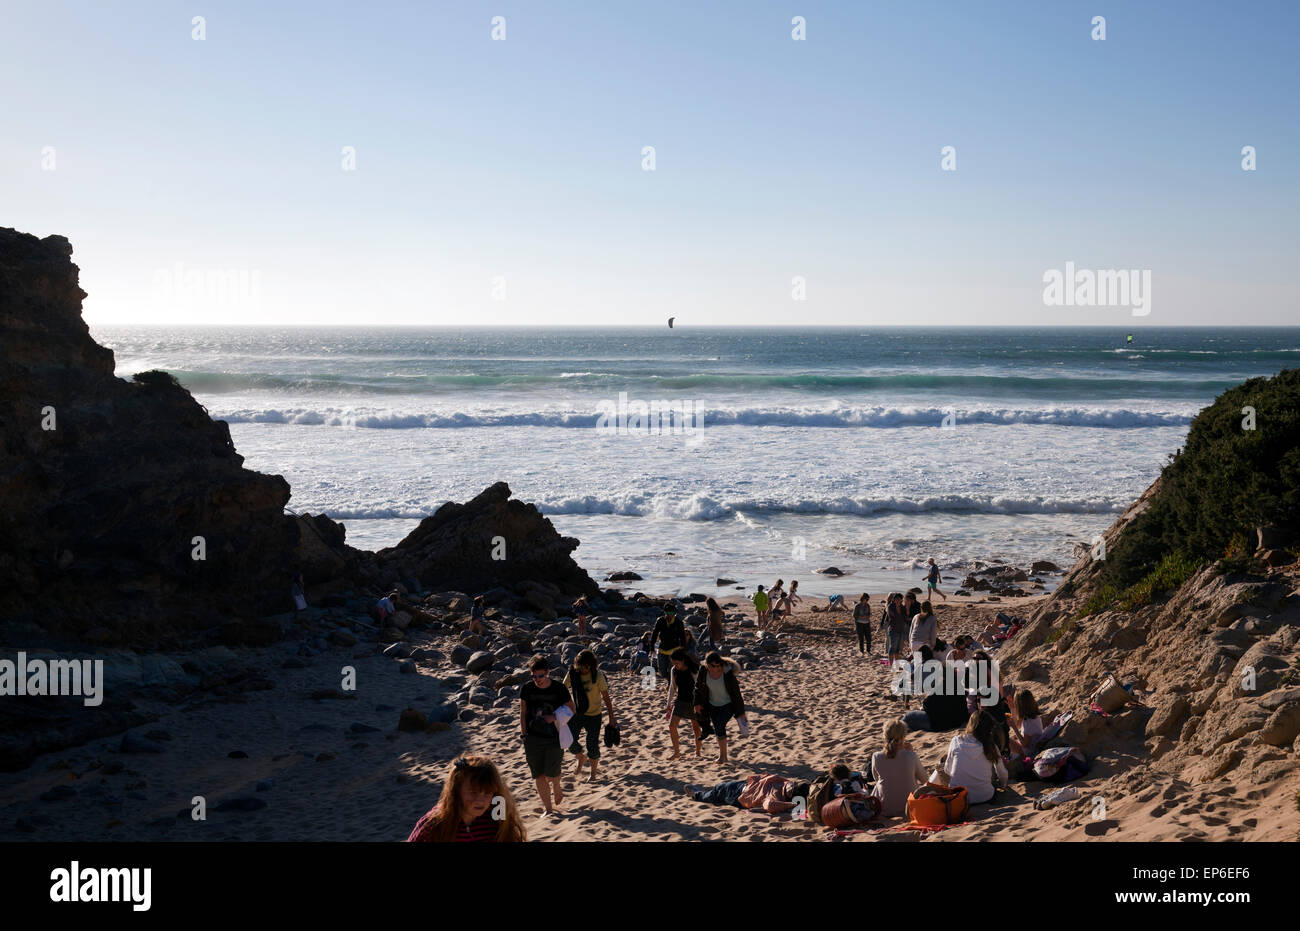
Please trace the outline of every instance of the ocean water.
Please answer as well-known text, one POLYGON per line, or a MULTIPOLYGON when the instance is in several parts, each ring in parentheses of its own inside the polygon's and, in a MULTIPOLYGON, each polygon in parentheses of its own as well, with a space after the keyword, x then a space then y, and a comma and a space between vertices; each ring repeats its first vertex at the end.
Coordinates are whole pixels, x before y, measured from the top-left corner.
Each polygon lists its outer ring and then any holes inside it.
POLYGON ((795 577, 808 595, 898 589, 919 583, 927 556, 958 577, 975 562, 1072 561, 1073 544, 1088 541, 1143 491, 1182 442, 1193 415, 1228 386, 1300 363, 1300 328, 1140 329, 1129 344, 1121 329, 925 328, 267 328, 93 326, 92 335, 115 351, 119 376, 155 368, 170 371, 217 419, 225 419, 248 468, 284 475, 294 489, 290 509, 326 514, 346 524, 349 543, 368 549, 392 545, 443 502, 467 500, 491 482, 505 480, 519 498, 537 504, 561 531, 583 541, 574 557, 596 578, 630 567, 645 579, 626 587, 658 593, 712 591, 719 575, 749 586, 795 577), (832 564, 849 574, 837 581, 813 572, 832 564))

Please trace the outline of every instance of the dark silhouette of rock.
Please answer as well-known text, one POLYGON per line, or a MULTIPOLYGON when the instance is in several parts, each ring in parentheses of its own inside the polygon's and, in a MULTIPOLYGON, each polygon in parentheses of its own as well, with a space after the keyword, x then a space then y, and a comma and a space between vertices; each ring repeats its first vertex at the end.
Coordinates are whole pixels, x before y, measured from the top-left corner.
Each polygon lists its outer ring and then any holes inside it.
POLYGON ((244 469, 224 422, 214 422, 188 392, 163 372, 144 373, 129 381, 115 377, 113 352, 94 343, 81 316, 82 292, 68 239, 57 236, 42 238, 0 228, 0 551, 0 616, 75 638, 96 626, 118 643, 172 645, 183 641, 187 632, 241 614, 265 614, 286 608, 296 529, 282 516, 290 491, 285 480, 244 469))
POLYGON ((535 506, 513 499, 508 484, 498 481, 466 504, 446 503, 423 521, 395 547, 381 550, 375 556, 380 563, 401 577, 413 575, 435 590, 482 591, 502 585, 514 587, 540 579, 557 587, 563 594, 596 596, 598 588, 589 576, 573 560, 571 554, 580 542, 574 538, 561 536, 535 506))

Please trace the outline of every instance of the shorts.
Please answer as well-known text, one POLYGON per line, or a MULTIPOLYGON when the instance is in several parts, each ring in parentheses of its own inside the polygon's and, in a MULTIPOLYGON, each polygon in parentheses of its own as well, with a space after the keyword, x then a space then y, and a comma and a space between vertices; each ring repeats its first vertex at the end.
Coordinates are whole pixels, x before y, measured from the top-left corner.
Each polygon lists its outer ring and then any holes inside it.
POLYGON ((695 716, 694 707, 692 699, 679 697, 675 700, 672 711, 672 716, 693 720, 695 716))
POLYGON ((527 764, 533 778, 547 777, 558 778, 562 775, 563 750, 557 737, 543 737, 530 734, 525 737, 524 746, 527 764))
POLYGON ((731 704, 722 706, 706 705, 705 709, 716 736, 720 739, 726 739, 726 723, 735 716, 731 704))

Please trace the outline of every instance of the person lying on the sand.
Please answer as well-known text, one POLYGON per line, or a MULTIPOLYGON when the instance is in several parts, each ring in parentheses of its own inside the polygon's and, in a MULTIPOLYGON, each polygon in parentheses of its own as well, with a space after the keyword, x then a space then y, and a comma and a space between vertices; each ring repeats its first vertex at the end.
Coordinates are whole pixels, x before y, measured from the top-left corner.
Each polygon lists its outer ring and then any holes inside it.
POLYGON ((970 804, 979 804, 993 800, 997 785, 1006 786, 1008 776, 995 735, 996 727, 993 717, 983 711, 975 711, 971 715, 964 733, 953 738, 939 776, 941 782, 952 787, 965 787, 970 804))
POLYGON ((886 723, 883 730, 884 750, 874 753, 871 759, 871 768, 875 781, 871 794, 880 799, 882 815, 892 817, 905 815, 908 798, 915 787, 926 782, 926 773, 917 755, 906 740, 907 727, 901 719, 886 723))
POLYGON ((749 776, 746 780, 726 780, 707 790, 702 790, 690 785, 686 790, 693 800, 716 805, 724 804, 752 810, 762 810, 771 814, 789 811, 795 807, 797 798, 807 799, 811 786, 806 780, 801 782, 771 774, 749 776))
POLYGON ((722 656, 715 651, 706 656, 705 664, 697 674, 694 693, 694 709, 697 714, 707 714, 712 731, 717 737, 719 748, 719 765, 728 763, 727 752, 726 724, 734 716, 738 721, 742 736, 746 736, 749 728, 737 674, 740 668, 736 662, 722 656))
POLYGON ((700 669, 700 664, 694 656, 682 648, 678 648, 669 656, 672 667, 666 713, 668 717, 671 744, 673 751, 670 760, 680 758, 678 726, 682 720, 690 721, 694 733, 696 758, 700 757, 702 750, 700 726, 696 720, 694 710, 695 681, 700 669))
POLYGON ((453 761, 438 803, 418 821, 408 838, 407 842, 526 842, 526 832, 514 798, 496 766, 487 756, 460 754, 453 761))

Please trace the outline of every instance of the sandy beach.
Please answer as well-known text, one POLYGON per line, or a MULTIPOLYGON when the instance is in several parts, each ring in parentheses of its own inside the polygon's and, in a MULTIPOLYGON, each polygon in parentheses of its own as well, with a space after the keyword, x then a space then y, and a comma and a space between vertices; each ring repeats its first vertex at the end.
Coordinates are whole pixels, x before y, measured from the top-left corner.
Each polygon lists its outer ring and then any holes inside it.
MULTIPOLYGON (((880 729, 909 705, 887 695, 889 675, 879 656, 860 657, 849 616, 812 613, 805 602, 783 629, 780 664, 741 674, 753 730, 747 739, 732 734, 729 765, 715 763, 716 744, 707 739, 700 761, 689 753, 670 763, 662 684, 650 694, 634 672, 607 673, 623 736, 622 746, 604 751, 600 780, 574 779, 572 757, 565 758, 565 801, 558 817, 543 819, 518 738, 517 703, 486 709, 437 733, 401 733, 395 727, 403 708, 427 708, 437 691, 432 678, 456 673, 452 663, 419 661, 414 675, 367 643, 313 657, 305 668, 279 668, 294 653, 289 646, 237 651, 244 671, 270 679, 274 686, 152 707, 157 723, 136 729, 163 747, 160 753, 119 753, 120 736, 42 756, 27 770, 0 775, 0 831, 7 839, 65 840, 74 807, 78 836, 117 840, 225 840, 400 841, 437 798, 450 760, 462 750, 488 754, 498 763, 522 807, 530 840, 593 841, 720 840, 1297 840, 1296 776, 1258 785, 1240 777, 1197 784, 1140 759, 1141 744, 1130 741, 1094 758, 1092 772, 1078 783, 1081 799, 1047 812, 1033 809, 1033 799, 1050 787, 1040 782, 1014 784, 991 804, 973 807, 970 822, 923 838, 888 819, 866 831, 841 837, 810 821, 694 802, 687 789, 765 773, 810 780, 838 761, 860 769, 881 746, 880 729), (312 692, 336 687, 345 664, 356 669, 356 698, 312 699, 312 692), (206 821, 189 816, 195 795, 206 799, 206 821), (1107 818, 1091 817, 1097 795, 1107 798, 1107 818), (40 797, 62 786, 76 795, 44 802, 40 797), (217 810, 223 800, 241 805, 255 810, 217 810)), ((936 607, 942 637, 977 631, 998 608, 1025 615, 1039 599, 1025 598, 1011 605, 952 600, 936 607)), ((908 736, 927 768, 940 762, 952 733, 919 733, 908 736)), ((448 651, 457 637, 435 634, 413 636, 411 643, 448 651)), ((1054 714, 1049 688, 1042 704, 1054 714)))

